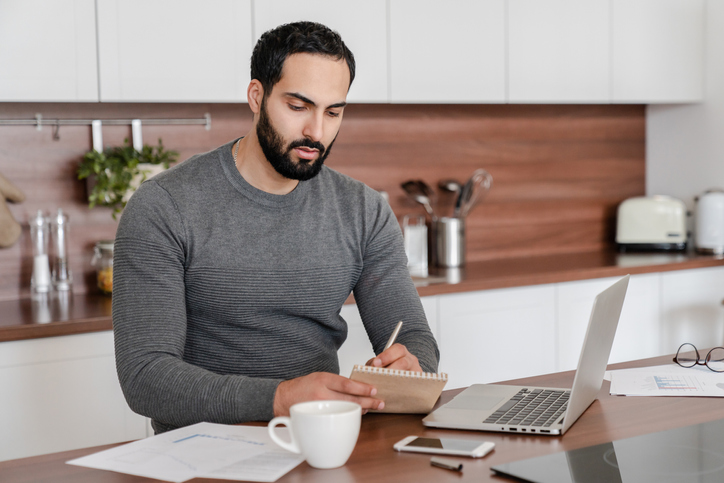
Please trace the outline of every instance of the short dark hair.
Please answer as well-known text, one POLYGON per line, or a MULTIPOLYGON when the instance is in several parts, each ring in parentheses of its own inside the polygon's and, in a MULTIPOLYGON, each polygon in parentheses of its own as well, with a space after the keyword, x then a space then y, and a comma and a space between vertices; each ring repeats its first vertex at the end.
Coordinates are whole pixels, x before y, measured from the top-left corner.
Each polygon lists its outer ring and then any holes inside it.
POLYGON ((336 60, 345 59, 350 72, 350 86, 355 76, 355 62, 353 54, 347 47, 338 33, 319 23, 306 21, 301 21, 282 25, 266 32, 262 35, 253 50, 251 61, 251 78, 259 81, 264 89, 264 97, 268 96, 274 86, 281 78, 283 66, 288 56, 298 53, 307 53, 318 54, 331 57, 336 60))

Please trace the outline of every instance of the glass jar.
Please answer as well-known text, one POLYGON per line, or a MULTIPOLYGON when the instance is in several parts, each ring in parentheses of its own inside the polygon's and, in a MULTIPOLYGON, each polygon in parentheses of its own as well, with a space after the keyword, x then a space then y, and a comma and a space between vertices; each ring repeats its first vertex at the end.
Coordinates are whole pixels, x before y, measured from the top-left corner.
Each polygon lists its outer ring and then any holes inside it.
POLYGON ((102 293, 108 295, 112 294, 113 278, 113 262, 114 240, 104 240, 96 243, 94 249, 94 256, 91 263, 96 268, 97 280, 97 286, 102 293))

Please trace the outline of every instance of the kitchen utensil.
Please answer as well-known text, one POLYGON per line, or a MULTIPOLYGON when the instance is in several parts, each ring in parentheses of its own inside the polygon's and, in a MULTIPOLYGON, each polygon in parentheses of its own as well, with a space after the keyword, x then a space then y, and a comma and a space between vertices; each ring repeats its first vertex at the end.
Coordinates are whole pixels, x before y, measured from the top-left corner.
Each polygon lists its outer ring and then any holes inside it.
POLYGON ((463 266, 465 262, 465 219, 457 217, 440 217, 432 220, 433 262, 435 266, 447 268, 454 268, 463 266))
POLYGON ((482 200, 491 188, 493 179, 491 175, 486 170, 479 168, 473 172, 470 178, 462 188, 455 207, 454 217, 466 217, 477 201, 482 200))
POLYGON ((701 253, 719 255, 724 254, 724 191, 720 189, 710 189, 696 199, 695 240, 696 250, 701 253))
POLYGON ((434 207, 436 203, 437 199, 437 196, 435 192, 432 187, 422 180, 416 180, 419 186, 421 191, 428 199, 431 206, 434 207))
POLYGON ((458 181, 450 179, 440 180, 438 183, 438 188, 444 191, 457 194, 461 191, 462 185, 458 181))
POLYGON ((434 214, 430 201, 430 198, 425 194, 423 188, 420 184, 419 180, 410 180, 401 184, 401 186, 411 199, 423 205, 427 213, 433 218, 434 214))

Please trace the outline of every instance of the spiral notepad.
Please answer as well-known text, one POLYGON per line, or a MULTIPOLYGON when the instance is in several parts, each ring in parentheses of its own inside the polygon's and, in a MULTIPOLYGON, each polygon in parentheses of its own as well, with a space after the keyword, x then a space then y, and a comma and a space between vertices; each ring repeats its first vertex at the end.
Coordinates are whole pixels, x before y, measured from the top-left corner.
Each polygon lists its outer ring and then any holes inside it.
POLYGON ((446 373, 430 373, 398 370, 361 365, 354 365, 350 379, 370 384, 376 387, 378 391, 375 398, 382 399, 385 403, 384 409, 376 412, 395 413, 429 413, 432 409, 447 382, 448 377, 446 373))

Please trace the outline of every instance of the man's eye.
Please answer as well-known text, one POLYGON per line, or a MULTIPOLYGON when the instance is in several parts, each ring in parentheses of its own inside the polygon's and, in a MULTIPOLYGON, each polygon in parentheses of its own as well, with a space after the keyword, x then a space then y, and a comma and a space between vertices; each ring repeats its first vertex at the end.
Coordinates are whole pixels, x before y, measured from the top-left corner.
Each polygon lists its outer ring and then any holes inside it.
POLYGON ((340 113, 338 112, 331 111, 327 111, 328 115, 335 118, 340 116, 340 113))
POLYGON ((302 111, 305 109, 303 108, 305 107, 296 105, 290 104, 289 105, 290 109, 291 109, 295 111, 302 111))

